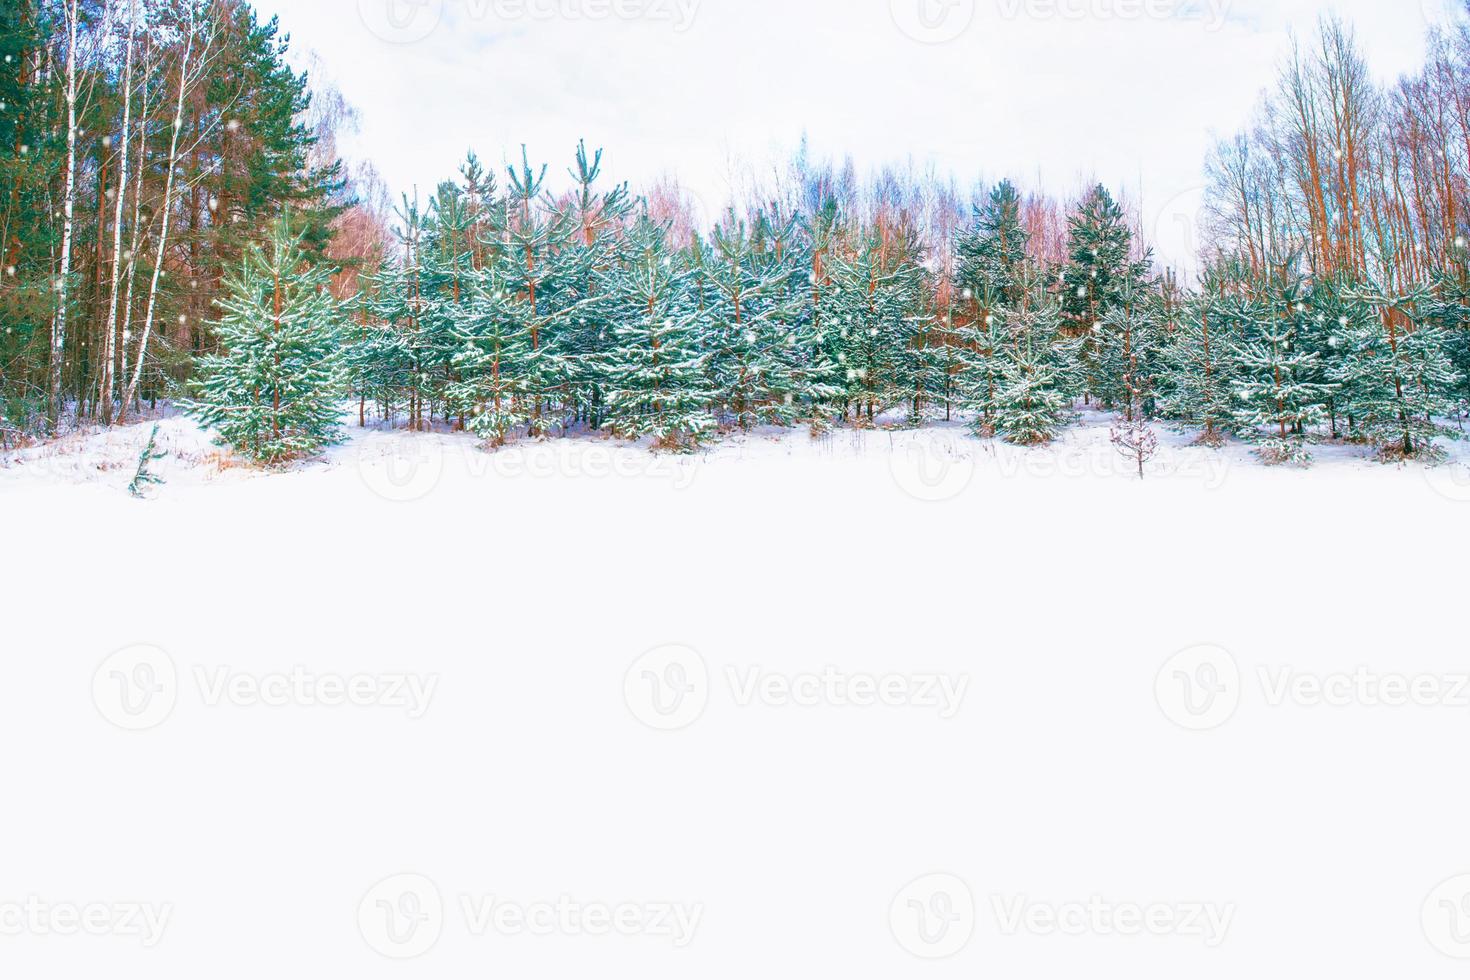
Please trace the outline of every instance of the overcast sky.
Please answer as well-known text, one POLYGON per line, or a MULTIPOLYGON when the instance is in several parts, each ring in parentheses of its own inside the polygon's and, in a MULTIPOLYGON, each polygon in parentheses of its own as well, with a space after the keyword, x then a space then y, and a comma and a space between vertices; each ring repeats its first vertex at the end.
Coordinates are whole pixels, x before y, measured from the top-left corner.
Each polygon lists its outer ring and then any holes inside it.
POLYGON ((314 49, 334 81, 362 113, 362 132, 347 149, 372 160, 395 191, 432 186, 453 173, 470 147, 492 164, 518 153, 521 142, 562 176, 579 137, 606 148, 607 176, 639 185, 673 171, 713 210, 727 197, 733 165, 759 165, 790 153, 805 130, 819 156, 853 154, 861 170, 910 157, 956 175, 962 188, 1006 176, 1067 194, 1093 175, 1137 199, 1166 259, 1180 261, 1192 246, 1188 216, 1197 205, 1204 155, 1213 138, 1241 127, 1287 49, 1290 30, 1309 35, 1320 13, 1334 8, 1356 26, 1374 70, 1386 79, 1413 68, 1422 56, 1427 25, 1445 16, 1443 0, 886 0, 258 0, 263 13, 278 13, 298 52, 314 49))

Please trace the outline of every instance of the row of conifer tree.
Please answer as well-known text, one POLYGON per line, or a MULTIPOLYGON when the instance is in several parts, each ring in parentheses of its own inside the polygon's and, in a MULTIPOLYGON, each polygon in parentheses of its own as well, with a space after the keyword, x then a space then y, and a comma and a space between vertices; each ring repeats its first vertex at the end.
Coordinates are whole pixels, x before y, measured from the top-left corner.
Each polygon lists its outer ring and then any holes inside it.
POLYGON ((1089 193, 1071 220, 1066 262, 1048 265, 1030 248, 1016 188, 1003 182, 988 194, 952 245, 953 268, 941 270, 904 213, 854 216, 829 199, 806 214, 777 206, 724 216, 709 233, 682 241, 623 185, 607 186, 600 180, 601 155, 577 148, 573 192, 554 199, 545 193, 546 168, 508 167, 505 189, 473 159, 423 207, 404 201, 398 253, 345 304, 325 290, 327 270, 308 261, 285 220, 232 280, 219 331, 222 353, 207 359, 191 408, 235 446, 270 463, 309 454, 332 439, 349 396, 363 425, 373 416, 420 428, 438 424, 468 429, 495 447, 519 439, 599 430, 672 450, 692 450, 724 431, 764 426, 913 425, 948 419, 1021 445, 1046 444, 1087 404, 1118 412, 1131 422, 1185 425, 1210 445, 1234 437, 1255 443, 1266 461, 1305 461, 1319 439, 1355 440, 1395 457, 1435 454, 1435 438, 1454 435, 1470 394, 1470 283, 1464 266, 1442 270, 1408 295, 1386 294, 1369 279, 1312 281, 1291 261, 1257 274, 1222 260, 1196 290, 1182 291, 1137 242, 1123 209, 1102 186, 1089 193))

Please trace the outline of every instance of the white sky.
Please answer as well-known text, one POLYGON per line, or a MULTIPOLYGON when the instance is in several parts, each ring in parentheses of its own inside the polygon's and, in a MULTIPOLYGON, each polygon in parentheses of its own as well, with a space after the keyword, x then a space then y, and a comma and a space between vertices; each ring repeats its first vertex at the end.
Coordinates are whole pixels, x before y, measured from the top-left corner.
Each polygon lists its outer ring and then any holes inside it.
POLYGON ((860 171, 909 158, 955 174, 962 188, 1004 176, 1069 194, 1091 175, 1138 198, 1164 258, 1181 262, 1192 250, 1191 217, 1197 205, 1204 155, 1213 138, 1241 127, 1287 49, 1290 29, 1309 36, 1320 13, 1335 8, 1357 27, 1375 71, 1387 79, 1414 67, 1422 57, 1425 31, 1447 0, 908 0, 257 0, 263 14, 278 13, 299 54, 311 48, 362 116, 363 130, 347 151, 371 159, 394 190, 430 190, 474 148, 487 164, 499 164, 528 142, 533 160, 552 163, 552 180, 563 178, 579 136, 605 148, 606 176, 641 186, 664 172, 676 173, 712 212, 724 204, 734 170, 786 157, 806 130, 819 157, 853 153, 860 171))

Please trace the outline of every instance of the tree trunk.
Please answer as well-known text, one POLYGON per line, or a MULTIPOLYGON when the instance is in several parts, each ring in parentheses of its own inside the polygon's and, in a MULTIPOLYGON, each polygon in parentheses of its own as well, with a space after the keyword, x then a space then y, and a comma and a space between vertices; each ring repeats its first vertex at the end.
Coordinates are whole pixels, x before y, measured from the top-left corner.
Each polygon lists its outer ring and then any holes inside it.
POLYGON ((118 306, 120 286, 122 233, 128 178, 132 96, 133 55, 136 30, 137 0, 128 0, 128 15, 129 24, 123 85, 124 102, 121 132, 121 153, 114 222, 111 277, 108 313, 105 333, 101 381, 99 388, 99 400, 102 422, 107 424, 111 422, 115 381, 113 373, 114 353, 121 340, 118 329, 118 306))
POLYGON ((146 353, 156 314, 157 298, 166 251, 170 222, 180 133, 182 128, 182 113, 189 86, 190 63, 194 48, 196 31, 195 8, 191 5, 184 53, 180 62, 178 96, 175 104, 168 166, 161 206, 163 214, 143 331, 133 369, 133 375, 124 394, 119 412, 119 423, 125 421, 128 406, 138 388, 146 359, 146 353))
POLYGON ((78 0, 70 0, 65 9, 68 41, 65 90, 68 124, 65 188, 63 202, 64 226, 57 286, 58 299, 51 330, 49 426, 52 436, 58 433, 61 403, 63 399, 62 385, 74 228, 76 186, 77 110, 77 62, 78 0))

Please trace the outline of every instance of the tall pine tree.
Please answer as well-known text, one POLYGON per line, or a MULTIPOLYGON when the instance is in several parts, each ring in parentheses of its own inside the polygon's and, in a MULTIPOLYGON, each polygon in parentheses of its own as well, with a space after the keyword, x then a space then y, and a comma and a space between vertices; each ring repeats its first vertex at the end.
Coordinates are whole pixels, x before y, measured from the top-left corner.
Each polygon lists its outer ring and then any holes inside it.
POLYGON ((603 273, 604 291, 612 298, 613 322, 609 350, 599 358, 600 384, 605 395, 609 427, 621 437, 632 439, 651 437, 659 448, 684 451, 697 447, 717 426, 709 407, 716 395, 708 380, 709 354, 701 349, 698 324, 700 317, 689 290, 690 270, 671 254, 666 229, 644 213, 629 234, 627 264, 603 273))
POLYGON ((343 385, 340 306, 328 289, 330 269, 310 263, 301 238, 284 218, 276 223, 266 245, 249 249, 241 268, 229 281, 221 320, 216 324, 223 352, 203 358, 198 395, 181 406, 204 426, 215 429, 226 444, 260 462, 273 465, 316 453, 335 438, 339 426, 343 385))

